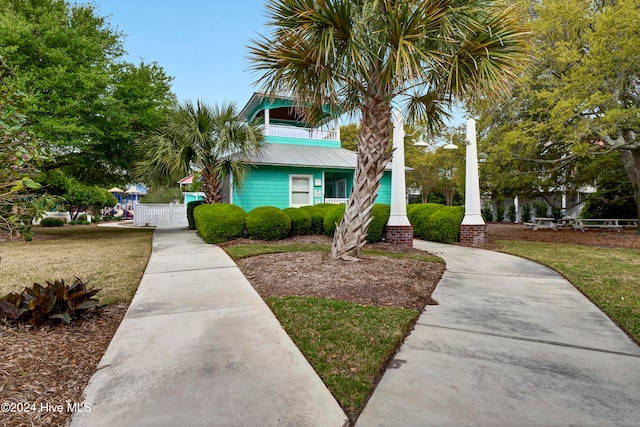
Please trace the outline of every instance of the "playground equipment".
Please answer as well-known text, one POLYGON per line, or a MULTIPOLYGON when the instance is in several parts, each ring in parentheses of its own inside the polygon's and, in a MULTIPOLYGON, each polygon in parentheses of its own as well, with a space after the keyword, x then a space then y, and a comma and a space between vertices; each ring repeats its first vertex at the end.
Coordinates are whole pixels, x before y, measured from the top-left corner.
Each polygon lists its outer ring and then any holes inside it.
POLYGON ((108 190, 111 194, 112 193, 118 202, 116 205, 107 209, 114 217, 120 217, 124 219, 132 219, 134 215, 134 204, 139 202, 140 195, 140 191, 132 186, 125 191, 119 188, 115 187, 108 190))

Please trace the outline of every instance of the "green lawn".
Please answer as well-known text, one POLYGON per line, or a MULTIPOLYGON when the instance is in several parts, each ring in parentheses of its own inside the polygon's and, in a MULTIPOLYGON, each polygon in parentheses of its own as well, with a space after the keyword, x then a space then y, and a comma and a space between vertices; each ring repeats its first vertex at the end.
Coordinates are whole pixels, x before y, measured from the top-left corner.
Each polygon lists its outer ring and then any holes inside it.
POLYGON ((419 311, 390 307, 380 307, 364 306, 349 302, 318 298, 302 297, 270 297, 265 300, 289 335, 325 383, 336 399, 352 420, 360 412, 367 398, 385 369, 387 361, 393 356, 417 319, 419 311))
POLYGON ((500 241, 504 252, 533 260, 549 266, 563 275, 637 342, 640 343, 640 250, 598 247, 594 246, 517 241, 500 241))
POLYGON ((42 283, 62 279, 70 286, 76 276, 85 281, 89 281, 89 286, 102 289, 96 296, 102 305, 120 302, 130 303, 143 275, 151 252, 152 230, 143 229, 99 227, 95 224, 58 227, 34 227, 34 233, 41 235, 49 235, 58 237, 50 240, 35 240, 31 242, 0 242, 0 296, 14 291, 18 293, 35 282, 42 283))

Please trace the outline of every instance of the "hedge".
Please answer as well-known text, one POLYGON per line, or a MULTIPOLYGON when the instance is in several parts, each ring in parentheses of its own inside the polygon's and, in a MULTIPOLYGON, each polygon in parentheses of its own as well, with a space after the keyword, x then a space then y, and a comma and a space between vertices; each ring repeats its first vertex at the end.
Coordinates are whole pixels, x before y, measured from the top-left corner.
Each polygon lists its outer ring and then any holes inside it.
POLYGON ((187 217, 189 229, 192 230, 196 229, 196 226, 193 212, 196 207, 200 205, 205 203, 205 201, 203 200, 196 200, 188 203, 187 204, 187 217))
POLYGON ((339 224, 345 211, 346 205, 342 204, 338 205, 334 205, 326 210, 323 223, 324 227, 324 234, 328 236, 333 236, 335 232, 337 222, 339 224))
POLYGON ((63 226, 65 222, 63 219, 51 217, 45 217, 47 218, 43 218, 40 222, 40 226, 45 227, 61 227, 63 226))
POLYGON ((201 204, 195 208, 193 214, 195 221, 195 225, 199 235, 208 243, 219 243, 224 241, 242 237, 245 227, 245 222, 246 212, 241 208, 234 205, 219 203, 213 204, 201 204))
POLYGON ((439 210, 447 207, 444 205, 432 203, 427 203, 425 204, 413 204, 409 205, 407 212, 408 219, 414 228, 414 235, 416 238, 429 240, 429 230, 430 226, 428 222, 430 216, 439 210))
POLYGON ((431 215, 427 221, 428 232, 427 235, 427 239, 434 242, 451 243, 459 241, 460 229, 460 225, 464 216, 464 208, 461 206, 443 206, 443 208, 438 210, 431 215))
POLYGON ((248 236, 252 239, 265 240, 278 240, 288 237, 291 227, 291 221, 287 213, 278 208, 269 206, 255 208, 247 214, 245 222, 248 236))
POLYGON ((291 222, 291 227, 289 235, 306 235, 310 234, 311 226, 311 215, 307 211, 296 208, 287 208, 283 210, 288 216, 291 222))
POLYGON ((389 219, 390 215, 390 205, 384 204, 374 204, 372 211, 373 218, 370 224, 368 229, 367 240, 369 243, 373 243, 378 242, 382 240, 384 228, 389 219))
POLYGON ((321 205, 309 206, 305 206, 298 208, 310 214, 311 220, 311 225, 310 234, 323 234, 324 230, 324 218, 327 212, 337 205, 323 204, 321 205))

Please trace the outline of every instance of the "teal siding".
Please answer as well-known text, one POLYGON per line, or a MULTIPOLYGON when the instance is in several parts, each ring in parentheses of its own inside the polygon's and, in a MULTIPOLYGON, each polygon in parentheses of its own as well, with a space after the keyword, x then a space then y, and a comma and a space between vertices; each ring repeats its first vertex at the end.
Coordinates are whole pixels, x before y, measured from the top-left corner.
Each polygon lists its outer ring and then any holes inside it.
MULTIPOLYGON (((255 168, 246 178, 242 190, 233 190, 233 204, 238 205, 248 212, 259 206, 273 206, 283 209, 289 207, 290 189, 290 175, 313 175, 313 181, 323 178, 323 169, 314 168, 292 167, 260 166, 255 168)), ((386 171, 381 179, 380 187, 375 203, 391 204, 391 173, 386 171)), ((353 185, 353 172, 341 169, 326 169, 324 171, 351 175, 347 180, 347 196, 351 193, 353 185)), ((313 191, 313 204, 318 204, 323 202, 322 186, 316 186, 314 182, 313 191)))
POLYGON ((376 198, 375 203, 387 204, 391 204, 391 172, 387 170, 383 175, 380 182, 380 187, 376 198))
POLYGON ((337 140, 324 140, 303 138, 299 138, 279 136, 265 136, 265 142, 269 143, 290 145, 311 146, 315 146, 329 148, 341 148, 341 142, 337 140))

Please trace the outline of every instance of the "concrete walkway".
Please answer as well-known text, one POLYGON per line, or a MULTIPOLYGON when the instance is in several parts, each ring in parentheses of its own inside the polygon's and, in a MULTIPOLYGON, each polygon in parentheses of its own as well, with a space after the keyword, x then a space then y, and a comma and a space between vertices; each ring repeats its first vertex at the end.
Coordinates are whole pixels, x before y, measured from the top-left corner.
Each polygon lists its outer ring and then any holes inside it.
POLYGON ((74 414, 71 425, 76 427, 207 426, 300 426, 339 427, 347 424, 347 418, 316 373, 287 335, 271 312, 234 263, 220 248, 205 244, 192 230, 159 228, 154 232, 152 254, 138 290, 127 313, 85 391, 85 401, 91 405, 91 412, 74 414))
POLYGON ((439 302, 439 306, 428 306, 397 355, 391 369, 386 372, 357 422, 356 427, 390 426, 640 426, 640 348, 566 280, 553 271, 536 263, 504 254, 470 248, 418 241, 413 246, 444 257, 447 269, 433 296, 439 302))

